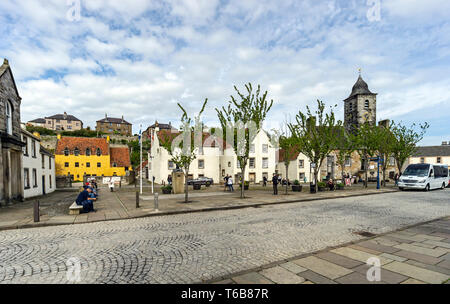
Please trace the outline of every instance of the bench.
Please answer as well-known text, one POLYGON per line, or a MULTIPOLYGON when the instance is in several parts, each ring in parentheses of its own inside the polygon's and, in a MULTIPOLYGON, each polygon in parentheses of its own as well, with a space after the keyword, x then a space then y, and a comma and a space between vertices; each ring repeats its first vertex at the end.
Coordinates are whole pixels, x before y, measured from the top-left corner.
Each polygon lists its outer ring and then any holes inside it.
POLYGON ((75 201, 69 208, 69 214, 72 215, 79 215, 83 209, 83 206, 81 205, 77 205, 77 204, 75 201))

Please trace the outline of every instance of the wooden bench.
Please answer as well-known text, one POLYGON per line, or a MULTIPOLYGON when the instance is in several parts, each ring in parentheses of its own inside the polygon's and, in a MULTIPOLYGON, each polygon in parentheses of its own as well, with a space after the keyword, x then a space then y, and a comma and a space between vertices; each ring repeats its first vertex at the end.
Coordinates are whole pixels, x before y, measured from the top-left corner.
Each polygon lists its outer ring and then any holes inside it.
POLYGON ((72 215, 79 215, 83 209, 83 206, 81 205, 77 205, 77 204, 75 201, 69 208, 69 214, 72 215))

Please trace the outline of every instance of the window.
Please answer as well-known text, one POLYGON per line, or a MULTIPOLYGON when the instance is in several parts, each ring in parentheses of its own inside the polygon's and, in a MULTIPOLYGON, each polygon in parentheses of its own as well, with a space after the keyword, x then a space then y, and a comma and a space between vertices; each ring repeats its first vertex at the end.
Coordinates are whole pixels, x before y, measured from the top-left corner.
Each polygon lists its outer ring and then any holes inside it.
POLYGON ((204 169, 205 165, 204 164, 204 160, 198 160, 198 168, 200 169, 204 169))
POLYGON ((305 173, 299 173, 299 179, 300 181, 304 181, 305 177, 305 173))
POLYGON ((25 189, 29 189, 30 187, 29 170, 30 169, 26 168, 24 170, 24 187, 25 189))
POLYGON ((345 159, 345 165, 346 167, 350 167, 351 165, 351 157, 347 156, 345 159))
POLYGON ((36 158, 36 144, 35 140, 32 140, 31 148, 32 152, 31 150, 32 156, 34 158, 36 158))
POLYGON ((12 124, 13 119, 12 114, 13 116, 13 109, 12 105, 10 101, 7 101, 6 104, 6 126, 7 134, 12 135, 13 133, 13 122, 12 124))
POLYGON ((79 156, 80 152, 80 150, 76 147, 74 150, 74 154, 75 156, 79 156))
POLYGON ((421 164, 425 163, 425 158, 423 157, 420 158, 420 163, 423 163, 421 164))
POLYGON ((263 158, 262 161, 262 167, 263 169, 267 169, 268 168, 269 160, 268 158, 263 158))
POLYGON ((90 148, 87 148, 85 153, 87 157, 88 156, 91 156, 91 152, 90 148))
POLYGON ((349 103, 349 111, 352 112, 353 110, 353 104, 351 103, 349 103))
POLYGON ((395 166, 395 158, 394 157, 390 157, 389 160, 389 166, 395 166))
POLYGON ((168 161, 168 169, 174 169, 175 167, 174 163, 172 161, 168 161))
POLYGON ((114 161, 112 166, 114 167, 117 167, 117 163, 115 162, 114 161))
POLYGON ((99 168, 101 168, 101 163, 99 161, 97 164, 98 169, 99 168))
POLYGON ((237 161, 237 168, 241 168, 240 165, 240 163, 238 159, 237 161))
POLYGON ((79 163, 77 162, 75 162, 75 167, 79 167, 79 163))
POLYGON ((45 155, 41 154, 41 159, 42 169, 45 169, 45 155))
POLYGON ((231 168, 231 164, 233 163, 229 162, 228 163, 228 167, 231 168))
POLYGON ((69 166, 69 162, 65 162, 65 167, 68 168, 69 166))
POLYGON ((67 146, 64 150, 64 154, 65 156, 69 156, 70 154, 70 152, 67 146))
POLYGON ((249 167, 250 169, 254 169, 255 167, 255 158, 250 158, 249 161, 249 167))
POLYGON ((437 157, 437 163, 439 163, 440 165, 441 161, 441 157, 437 157))
POLYGON ((97 148, 96 153, 97 156, 101 156, 102 154, 101 149, 99 148, 97 148))
POLYGON ((268 144, 263 144, 262 147, 262 152, 264 153, 268 153, 268 144))
POLYGON ((251 144, 249 148, 249 152, 251 153, 255 153, 255 145, 253 144, 251 144))
POLYGON ((365 109, 369 109, 370 102, 368 101, 370 100, 365 100, 365 104, 364 105, 365 109))
POLYGON ((299 160, 299 168, 304 168, 304 160, 299 160))
POLYGON ((87 162, 86 165, 87 168, 90 168, 90 162, 87 162))
POLYGON ((53 157, 49 156, 49 169, 52 169, 52 158, 53 157))
POLYGON ((32 179, 34 189, 35 188, 38 186, 37 183, 37 170, 35 169, 33 169, 33 174, 32 179))
POLYGON ((49 187, 51 190, 52 186, 52 177, 50 174, 49 179, 49 187))
POLYGON ((23 140, 25 144, 25 146, 23 148, 23 152, 24 156, 28 156, 28 137, 24 136, 23 139, 23 140))

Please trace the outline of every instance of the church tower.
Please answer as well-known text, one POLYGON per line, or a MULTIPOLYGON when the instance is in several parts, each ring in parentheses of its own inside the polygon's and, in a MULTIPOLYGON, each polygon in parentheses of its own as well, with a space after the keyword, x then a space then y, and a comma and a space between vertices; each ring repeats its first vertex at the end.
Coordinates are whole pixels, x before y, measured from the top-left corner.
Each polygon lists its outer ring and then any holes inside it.
POLYGON ((370 91, 366 82, 362 78, 360 74, 355 84, 352 89, 350 96, 344 100, 344 125, 347 130, 351 132, 355 131, 362 125, 366 122, 375 125, 376 123, 376 98, 377 94, 370 91))

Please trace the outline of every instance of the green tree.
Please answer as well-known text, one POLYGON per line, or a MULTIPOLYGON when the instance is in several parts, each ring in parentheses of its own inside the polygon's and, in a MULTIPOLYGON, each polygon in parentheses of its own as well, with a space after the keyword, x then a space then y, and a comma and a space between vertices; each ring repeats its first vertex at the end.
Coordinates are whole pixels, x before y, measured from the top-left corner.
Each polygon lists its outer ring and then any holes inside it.
POLYGON ((242 94, 235 85, 234 88, 239 97, 231 96, 231 100, 228 101, 228 107, 216 108, 219 120, 221 124, 224 138, 233 140, 226 140, 232 145, 241 169, 241 200, 245 197, 244 193, 245 175, 247 163, 249 159, 249 154, 250 146, 256 136, 261 130, 262 124, 271 108, 273 104, 273 100, 267 102, 267 91, 261 95, 261 89, 259 84, 255 93, 253 90, 252 83, 245 84, 246 94, 242 94))
POLYGON ((355 139, 356 143, 357 151, 364 166, 365 177, 365 181, 364 185, 367 189, 368 185, 368 170, 369 166, 370 158, 378 155, 380 144, 382 137, 382 133, 379 127, 369 122, 367 122, 362 125, 356 131, 356 135, 355 139))
MULTIPOLYGON (((133 168, 137 168, 140 164, 140 147, 139 140, 136 140, 128 142, 128 145, 131 150, 130 160, 133 168)), ((144 140, 142 144, 143 146, 143 161, 147 160, 148 158, 148 151, 150 150, 151 144, 149 140, 144 140)))
POLYGON ((299 151, 300 152, 307 156, 310 161, 313 165, 315 189, 317 193, 318 176, 319 170, 324 160, 335 148, 337 144, 337 134, 342 125, 341 120, 336 120, 332 106, 328 112, 325 111, 325 104, 321 101, 317 99, 317 109, 314 113, 307 105, 305 113, 301 111, 296 115, 296 123, 289 123, 289 128, 298 145, 299 151))
POLYGON ((338 150, 336 154, 336 159, 337 163, 341 169, 341 175, 342 181, 344 178, 344 174, 346 159, 351 158, 352 154, 355 150, 355 141, 353 135, 345 130, 346 129, 342 128, 338 138, 337 139, 337 145, 336 147, 338 150))
POLYGON ((390 124, 386 126, 379 126, 379 132, 380 136, 379 145, 378 149, 379 155, 382 161, 381 165, 382 173, 382 181, 381 185, 385 188, 386 178, 386 173, 390 158, 393 156, 393 149, 395 141, 394 133, 393 135, 392 130, 392 125, 390 124))
POLYGON ((37 132, 38 133, 41 135, 48 135, 53 136, 57 134, 52 130, 42 127, 33 126, 31 125, 27 125, 26 128, 27 131, 31 133, 37 132))
MULTIPOLYGON (((298 155, 298 143, 296 139, 294 137, 285 135, 281 135, 279 139, 279 142, 280 152, 283 158, 283 162, 285 166, 286 178, 287 181, 289 176, 290 175, 288 175, 290 163, 295 156, 298 155)), ((288 182, 286 182, 285 189, 285 194, 288 194, 288 182)))
POLYGON ((399 171, 401 174, 403 166, 409 157, 416 151, 417 147, 417 143, 421 141, 426 132, 430 125, 426 122, 423 124, 418 124, 420 125, 413 124, 409 127, 404 126, 400 123, 393 123, 392 130, 393 138, 394 136, 392 147, 392 154, 396 162, 399 171))
POLYGON ((174 143, 173 134, 165 132, 160 134, 160 143, 168 152, 171 156, 171 161, 179 168, 183 170, 185 181, 185 203, 189 203, 188 196, 188 176, 191 163, 196 159, 196 155, 200 147, 196 147, 196 136, 203 137, 203 128, 200 119, 201 114, 204 112, 208 99, 206 99, 198 115, 194 119, 190 118, 185 110, 179 102, 178 105, 183 112, 181 119, 182 125, 181 132, 182 140, 174 143))

